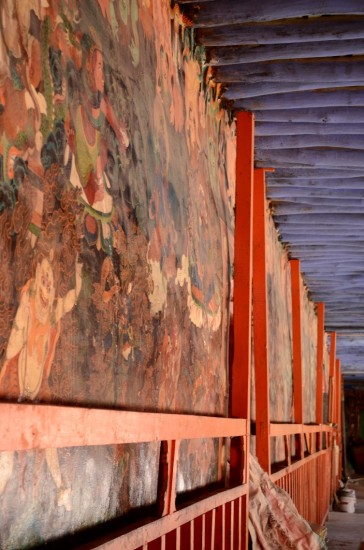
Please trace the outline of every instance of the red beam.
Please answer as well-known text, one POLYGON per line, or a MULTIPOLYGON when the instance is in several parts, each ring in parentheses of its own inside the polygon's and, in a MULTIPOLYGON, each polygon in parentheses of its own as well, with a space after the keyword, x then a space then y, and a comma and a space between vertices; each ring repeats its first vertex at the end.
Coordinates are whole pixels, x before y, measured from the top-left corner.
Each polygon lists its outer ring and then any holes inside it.
POLYGON ((278 423, 270 423, 270 436, 275 437, 288 435, 303 434, 309 434, 327 432, 332 432, 332 427, 325 425, 308 425, 304 424, 278 423))
POLYGON ((266 207, 265 184, 265 174, 263 168, 254 171, 254 213, 253 236, 253 277, 254 353, 255 384, 256 418, 256 455, 262 468, 269 474, 271 465, 269 427, 270 416, 269 411, 269 375, 268 352, 268 318, 267 295, 266 248, 266 207))
POLYGON ((0 451, 8 451, 33 449, 96 445, 136 443, 152 441, 166 441, 196 438, 215 437, 235 437, 247 434, 247 421, 241 419, 158 413, 148 413, 42 405, 1 403, 0 408, 0 451))
POLYGON ((318 303, 317 306, 317 366, 316 389, 316 422, 320 425, 323 421, 323 371, 324 349, 324 316, 325 308, 324 303, 318 303))
POLYGON ((299 260, 295 259, 290 261, 291 271, 292 308, 292 321, 293 355, 293 390, 294 412, 294 419, 296 423, 303 424, 303 406, 302 383, 302 344, 301 321, 301 288, 300 265, 299 260))

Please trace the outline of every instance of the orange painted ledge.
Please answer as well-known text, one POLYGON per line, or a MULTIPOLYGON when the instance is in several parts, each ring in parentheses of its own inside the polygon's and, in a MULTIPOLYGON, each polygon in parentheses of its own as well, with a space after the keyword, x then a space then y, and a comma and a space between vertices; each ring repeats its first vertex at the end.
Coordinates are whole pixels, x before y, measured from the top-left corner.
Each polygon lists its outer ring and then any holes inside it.
POLYGON ((293 423, 278 424, 270 423, 270 435, 271 437, 288 435, 316 433, 333 431, 333 428, 327 425, 322 424, 318 425, 292 424, 293 423))
POLYGON ((243 419, 160 413, 136 412, 72 407, 26 404, 0 403, 0 452, 18 450, 116 444, 136 443, 167 440, 192 439, 210 437, 234 437, 248 434, 247 421, 243 419))

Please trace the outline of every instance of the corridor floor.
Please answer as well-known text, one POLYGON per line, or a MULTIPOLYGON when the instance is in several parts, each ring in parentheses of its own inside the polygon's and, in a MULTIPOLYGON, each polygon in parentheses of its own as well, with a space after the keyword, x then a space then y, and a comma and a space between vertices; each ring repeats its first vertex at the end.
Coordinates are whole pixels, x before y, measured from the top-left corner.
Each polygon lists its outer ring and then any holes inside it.
POLYGON ((354 514, 334 511, 330 511, 326 526, 328 530, 328 546, 329 550, 336 550, 340 549, 351 550, 364 550, 364 477, 358 479, 354 479, 348 484, 348 488, 355 489, 357 501, 354 514))

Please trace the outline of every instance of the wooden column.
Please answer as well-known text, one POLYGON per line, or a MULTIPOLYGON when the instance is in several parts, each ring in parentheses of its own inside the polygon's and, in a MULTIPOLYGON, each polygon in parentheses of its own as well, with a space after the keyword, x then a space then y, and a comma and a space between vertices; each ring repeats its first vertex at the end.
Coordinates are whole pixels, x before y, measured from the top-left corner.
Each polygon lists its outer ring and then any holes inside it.
POLYGON ((336 359, 335 379, 336 385, 336 415, 335 422, 338 426, 337 428, 338 434, 337 441, 339 448, 339 458, 338 481, 341 477, 342 471, 342 456, 343 452, 342 429, 342 424, 341 409, 342 403, 341 398, 342 386, 341 363, 339 359, 336 359))
POLYGON ((236 170, 236 204, 235 237, 234 282, 234 356, 232 368, 231 403, 231 416, 238 418, 250 418, 250 375, 251 353, 251 315, 252 293, 252 239, 253 217, 253 166, 254 144, 254 118, 252 114, 247 112, 239 112, 237 119, 237 147, 236 170))
POLYGON ((334 422, 335 391, 335 377, 336 355, 336 333, 332 331, 330 339, 330 360, 329 383, 329 409, 328 413, 329 419, 328 417, 329 422, 334 422))
POLYGON ((335 364, 335 410, 334 421, 338 426, 338 430, 340 433, 341 427, 341 371, 341 364, 340 359, 336 359, 335 364))
MULTIPOLYGON (((301 288, 300 263, 298 259, 290 260, 291 274, 292 313, 292 343, 293 351, 292 355, 293 363, 293 396, 294 418, 294 423, 303 424, 303 392, 302 369, 302 342, 301 319, 301 288)), ((301 460, 304 456, 304 438, 302 433, 295 437, 298 445, 296 453, 301 460)))
MULTIPOLYGON (((317 360, 316 383, 316 424, 323 424, 323 369, 324 347, 324 316, 325 308, 324 303, 317 303, 317 360)), ((322 449, 322 432, 319 433, 318 440, 319 449, 322 449)))
POLYGON ((295 423, 303 424, 302 370, 302 344, 301 321, 301 288, 300 265, 300 261, 296 259, 290 261, 291 271, 292 312, 292 326, 293 348, 293 392, 294 414, 294 419, 295 423))
POLYGON ((253 311, 254 321, 253 325, 254 341, 255 396, 256 406, 256 455, 261 466, 269 475, 271 466, 270 455, 270 443, 269 424, 270 420, 269 407, 269 375, 268 352, 268 325, 267 292, 266 251, 266 218, 265 173, 262 168, 254 171, 254 213, 253 236, 253 311))
MULTIPOLYGON (((252 277, 252 245, 253 209, 254 117, 252 113, 240 112, 237 117, 236 191, 235 245, 234 276, 234 355, 231 374, 230 411, 232 417, 250 419, 251 339, 252 277)), ((244 449, 242 450, 242 441, 237 438, 231 440, 230 465, 230 480, 234 483, 241 481, 248 482, 249 435, 244 442, 244 449)), ((243 548, 248 548, 248 494, 243 501, 242 544, 243 548)))

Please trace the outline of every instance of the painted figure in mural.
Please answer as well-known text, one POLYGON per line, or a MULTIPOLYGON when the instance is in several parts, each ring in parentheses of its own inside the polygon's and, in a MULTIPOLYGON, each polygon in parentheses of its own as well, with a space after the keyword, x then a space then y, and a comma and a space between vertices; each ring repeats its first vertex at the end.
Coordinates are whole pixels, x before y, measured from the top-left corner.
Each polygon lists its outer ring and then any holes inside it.
POLYGON ((129 138, 125 128, 117 119, 113 110, 104 92, 104 65, 101 49, 95 45, 90 37, 84 35, 83 40, 86 51, 83 62, 83 70, 84 84, 86 93, 76 108, 71 111, 73 127, 71 134, 70 145, 73 155, 70 179, 72 185, 82 190, 81 200, 84 204, 86 212, 85 223, 86 233, 92 243, 93 236, 98 247, 108 249, 108 243, 112 239, 110 225, 113 215, 113 201, 111 193, 111 184, 105 169, 108 159, 108 151, 105 136, 107 132, 107 124, 111 127, 120 148, 124 153, 129 144, 129 138), (100 229, 99 235, 96 228, 100 229))
POLYGON ((34 279, 30 279, 22 289, 20 302, 10 336, 6 353, 6 361, 0 375, 0 384, 7 370, 15 361, 18 368, 19 399, 33 400, 37 397, 44 377, 48 379, 57 341, 60 333, 60 320, 67 313, 71 311, 75 304, 81 289, 81 264, 76 263, 76 283, 75 288, 69 291, 64 298, 55 298, 54 273, 49 259, 44 257, 37 265, 34 279))
MULTIPOLYGON (((17 386, 19 399, 32 401, 36 399, 43 383, 48 380, 57 342, 60 332, 60 322, 62 317, 73 309, 81 289, 81 276, 82 264, 76 262, 75 277, 75 288, 71 290, 62 298, 56 296, 54 274, 50 257, 40 256, 36 269, 35 277, 29 280, 22 289, 20 303, 15 317, 6 352, 6 360, 0 374, 0 387, 6 382, 12 386, 11 391, 17 386)), ((63 487, 57 451, 56 449, 46 449, 46 460, 50 471, 57 488, 57 504, 70 510, 70 490, 63 487)), ((13 456, 7 453, 0 456, 0 487, 4 489, 7 481, 11 475, 13 467, 13 456)))

